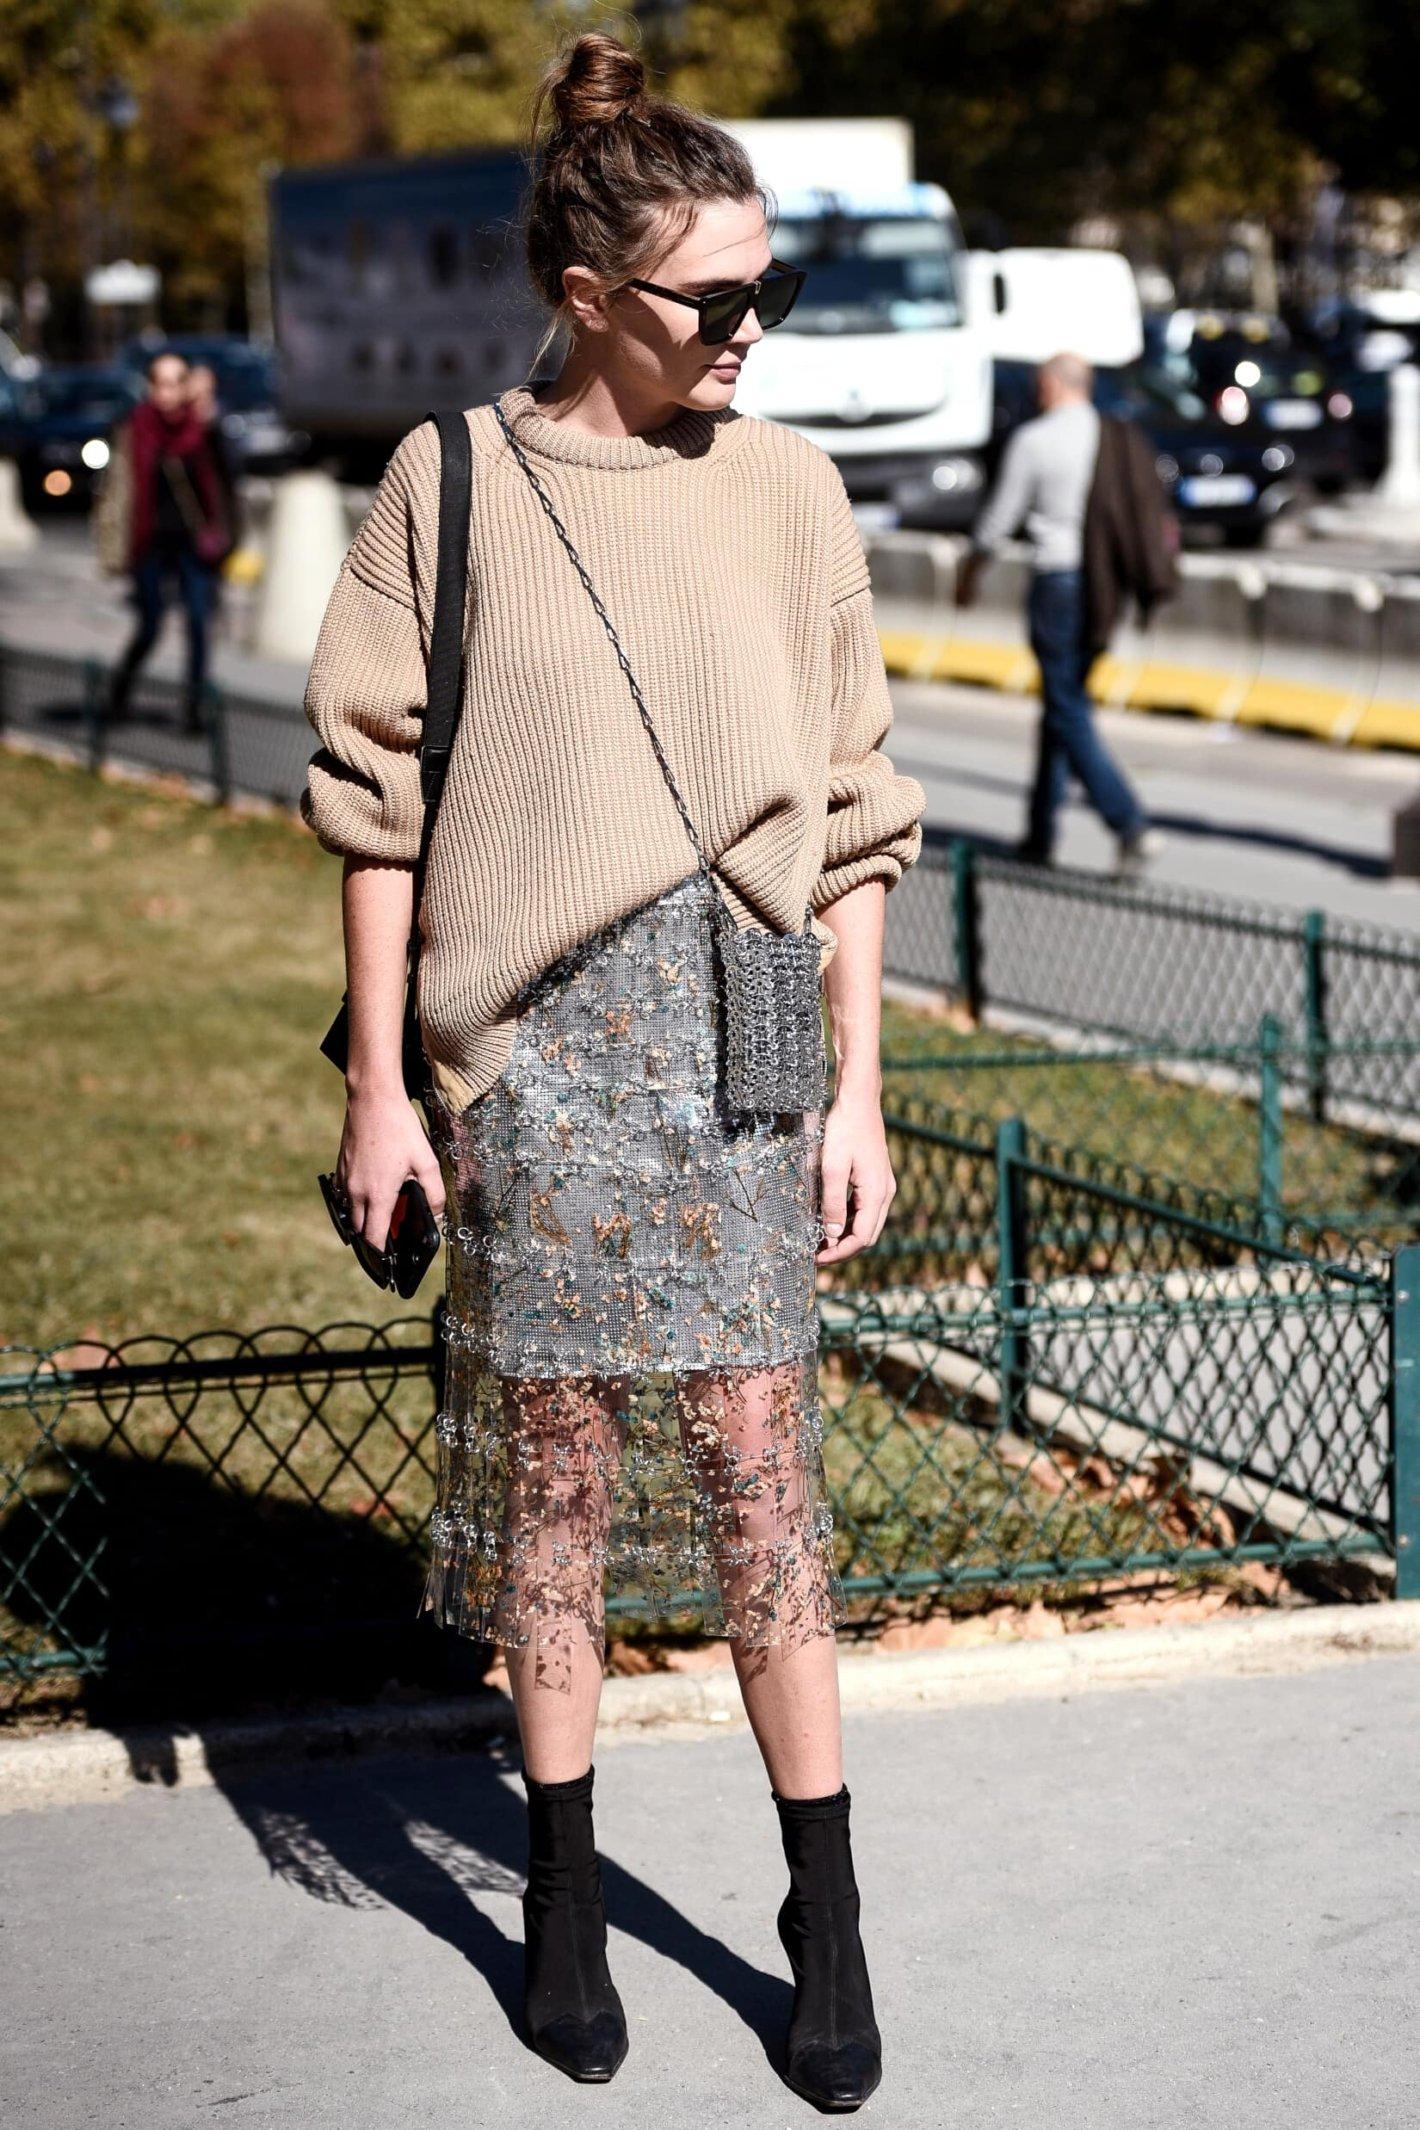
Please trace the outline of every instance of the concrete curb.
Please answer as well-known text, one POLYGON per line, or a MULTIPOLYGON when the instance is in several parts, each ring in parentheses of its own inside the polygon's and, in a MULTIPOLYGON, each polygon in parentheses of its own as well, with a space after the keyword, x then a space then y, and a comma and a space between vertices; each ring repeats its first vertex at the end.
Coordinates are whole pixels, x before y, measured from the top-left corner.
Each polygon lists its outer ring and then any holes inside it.
MULTIPOLYGON (((1180 1625, 1088 1631, 1040 1641, 1000 1641, 968 1648, 842 1656, 838 1670, 844 1714, 934 1709, 1049 1695, 1164 1684, 1200 1677, 1231 1678, 1299 1672, 1360 1657, 1420 1652, 1419 1599, 1368 1605, 1338 1605, 1180 1625)), ((140 1789, 191 1790, 277 1763, 317 1763, 371 1753, 459 1748, 517 1737, 513 1706, 506 1694, 490 1693, 411 1707, 352 1707, 309 1717, 214 1722, 200 1732, 91 1730, 0 1742, 0 1812, 110 1799, 140 1789)), ((706 1673, 607 1678, 602 1697, 597 1749, 746 1727, 735 1674, 728 1664, 706 1673)))

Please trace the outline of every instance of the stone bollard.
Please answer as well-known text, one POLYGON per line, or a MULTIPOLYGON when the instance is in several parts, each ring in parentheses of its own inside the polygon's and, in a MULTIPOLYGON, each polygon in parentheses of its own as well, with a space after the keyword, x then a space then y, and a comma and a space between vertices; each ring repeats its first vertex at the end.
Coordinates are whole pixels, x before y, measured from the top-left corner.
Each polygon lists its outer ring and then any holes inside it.
POLYGON ((340 487, 330 475, 317 470, 303 470, 285 475, 276 480, 251 648, 261 655, 309 663, 328 601, 349 544, 349 532, 340 487))
POLYGON ((1392 846, 1391 875, 1394 879, 1420 880, 1420 796, 1392 814, 1392 846))
POLYGON ((1402 364, 1392 371, 1389 384, 1389 406, 1390 428, 1386 470, 1375 492, 1386 504, 1407 509, 1420 508, 1420 368, 1412 364, 1402 364))
POLYGON ((39 541, 39 530, 24 508, 18 470, 12 460, 0 457, 0 552, 19 553, 31 551, 39 541))

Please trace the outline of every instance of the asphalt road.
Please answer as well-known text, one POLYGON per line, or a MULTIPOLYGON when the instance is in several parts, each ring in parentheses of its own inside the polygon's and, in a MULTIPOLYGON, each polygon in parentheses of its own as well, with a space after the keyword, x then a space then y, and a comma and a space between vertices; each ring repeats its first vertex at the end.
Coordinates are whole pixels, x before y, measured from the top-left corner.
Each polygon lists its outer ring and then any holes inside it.
MULTIPOLYGON (((748 1732, 688 1742, 603 1744, 596 1755, 598 1836, 613 1927, 610 1958, 628 2013, 632 2053, 608 2088, 575 2088, 528 2051, 516 2034, 525 1807, 514 1760, 439 1756, 265 1774, 222 1791, 157 1792, 0 1818, 5 2008, 0 2061, 5 2120, 32 2130, 189 2130, 206 2121, 281 2130, 411 2130, 614 2123, 622 2130, 782 2130, 813 2117, 775 2071, 791 1991, 772 1923, 785 1875, 767 1782, 748 1732)), ((1395 2130, 1416 2113, 1415 1977, 1420 1968, 1420 1816, 1414 1784, 1420 1657, 1391 1655, 1290 1676, 1203 1680, 928 1713, 850 1716, 845 1730, 865 1933, 884 2043, 885 2079, 860 2119, 902 2130, 1020 2125, 1036 2130, 1176 2130, 1237 2122, 1255 2130, 1395 2130)))
MULTIPOLYGON (((1420 883, 1389 878, 1392 813, 1420 791, 1420 760, 1391 752, 1340 749, 1272 733, 1222 726, 1193 718, 1123 711, 1097 712, 1098 728, 1135 784, 1168 845, 1151 867, 1151 878, 1294 909, 1314 906, 1393 927, 1420 929, 1420 883)), ((928 821, 958 831, 1011 843, 1023 831, 1039 710, 1037 701, 970 686, 893 682, 894 725, 886 747, 896 765, 921 779, 928 796, 928 821)), ((1104 869, 1112 859, 1113 839, 1075 790, 1063 816, 1058 855, 1065 864, 1104 869)))

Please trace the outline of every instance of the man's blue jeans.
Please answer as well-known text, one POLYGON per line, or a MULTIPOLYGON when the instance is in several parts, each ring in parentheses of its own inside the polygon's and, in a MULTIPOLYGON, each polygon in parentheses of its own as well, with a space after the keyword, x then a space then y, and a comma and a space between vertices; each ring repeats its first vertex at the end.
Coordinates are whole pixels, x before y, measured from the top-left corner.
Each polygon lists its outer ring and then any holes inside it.
POLYGON ((1144 828, 1146 817, 1138 799, 1094 729, 1093 704, 1085 687, 1083 572, 1075 569, 1037 572, 1032 576, 1028 601, 1029 640, 1041 671, 1043 701, 1039 729, 1036 773, 1030 803, 1027 843, 1033 853, 1048 858, 1053 848, 1057 818, 1072 772, 1106 825, 1118 836, 1132 836, 1144 828))

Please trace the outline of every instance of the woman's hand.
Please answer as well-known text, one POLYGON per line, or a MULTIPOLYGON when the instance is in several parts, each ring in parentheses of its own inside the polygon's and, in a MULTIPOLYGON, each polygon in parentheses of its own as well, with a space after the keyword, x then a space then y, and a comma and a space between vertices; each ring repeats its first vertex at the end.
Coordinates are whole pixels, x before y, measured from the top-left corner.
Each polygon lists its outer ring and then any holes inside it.
POLYGON ((355 1229, 377 1250, 386 1247, 393 1210, 402 1185, 411 1174, 421 1183, 436 1221, 443 1216, 445 1197, 441 1168, 429 1140, 403 1088, 374 1092, 349 1091, 336 1175, 349 1197, 355 1229))
POLYGON ((821 1217, 828 1239, 816 1254, 816 1265, 824 1266, 845 1260, 877 1242, 897 1187, 891 1164, 879 1098, 869 1090, 839 1095, 825 1115, 821 1153, 821 1217), (852 1223, 848 1225, 850 1189, 852 1196, 852 1223))

